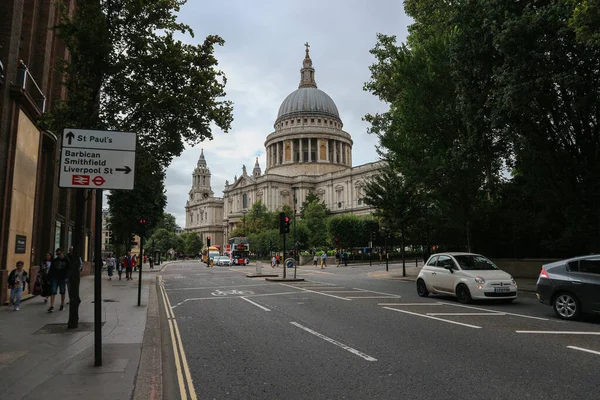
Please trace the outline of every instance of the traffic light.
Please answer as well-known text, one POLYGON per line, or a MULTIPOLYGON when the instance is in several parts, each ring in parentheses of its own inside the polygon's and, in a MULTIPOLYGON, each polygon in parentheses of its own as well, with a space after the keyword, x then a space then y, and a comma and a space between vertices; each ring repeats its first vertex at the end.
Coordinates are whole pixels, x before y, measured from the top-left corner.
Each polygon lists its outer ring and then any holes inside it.
POLYGON ((142 219, 139 220, 140 230, 140 236, 145 236, 146 230, 147 220, 142 218, 142 219))
POLYGON ((280 212, 279 216, 280 222, 280 234, 285 234, 290 232, 290 219, 284 212, 280 212))
POLYGON ((207 247, 210 247, 211 245, 211 237, 209 236, 207 236, 207 247))

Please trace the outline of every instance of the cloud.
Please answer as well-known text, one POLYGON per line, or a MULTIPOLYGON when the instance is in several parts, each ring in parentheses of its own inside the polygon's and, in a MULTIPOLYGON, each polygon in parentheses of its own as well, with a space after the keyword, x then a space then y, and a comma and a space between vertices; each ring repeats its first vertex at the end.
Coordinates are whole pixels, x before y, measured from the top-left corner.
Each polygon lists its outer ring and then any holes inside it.
POLYGON ((375 46, 377 33, 395 35, 403 41, 410 20, 404 14, 401 3, 396 0, 380 0, 375 4, 369 0, 307 0, 300 2, 265 0, 224 0, 217 2, 202 2, 191 0, 181 9, 180 20, 194 29, 195 38, 185 38, 186 42, 199 43, 208 35, 217 34, 225 39, 226 45, 215 50, 220 67, 227 76, 227 99, 234 101, 234 120, 230 133, 213 130, 214 139, 186 149, 180 157, 174 160, 168 170, 166 183, 168 202, 167 211, 175 215, 179 225, 185 226, 185 205, 192 182, 192 175, 202 148, 212 175, 212 190, 221 198, 225 180, 232 182, 234 175, 240 176, 243 164, 251 172, 257 155, 264 173, 266 160, 264 144, 267 135, 271 133, 280 104, 298 86, 305 42, 309 42, 318 87, 330 95, 338 107, 346 131, 353 136, 353 161, 355 166, 376 160, 376 137, 367 134, 368 124, 362 120, 365 114, 386 110, 386 106, 371 94, 363 91, 363 84, 370 79, 369 66, 375 61, 369 50, 375 46))

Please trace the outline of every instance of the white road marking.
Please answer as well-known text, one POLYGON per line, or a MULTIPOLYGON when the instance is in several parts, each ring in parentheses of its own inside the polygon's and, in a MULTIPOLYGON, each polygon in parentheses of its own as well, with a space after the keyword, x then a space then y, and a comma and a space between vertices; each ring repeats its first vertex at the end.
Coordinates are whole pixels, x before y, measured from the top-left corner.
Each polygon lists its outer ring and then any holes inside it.
POLYGON ((377 359, 370 356, 360 351, 346 345, 324 335, 302 325, 298 323, 294 322, 290 322, 291 324, 304 330, 324 340, 344 349, 368 361, 377 361, 377 359))
POLYGON ((253 301, 248 299, 245 297, 239 297, 242 299, 264 310, 265 311, 271 311, 271 310, 253 301))
POLYGON ((421 314, 407 311, 403 310, 399 310, 394 308, 387 307, 383 307, 383 308, 394 311, 409 314, 426 318, 428 318, 445 322, 449 323, 468 327, 473 328, 479 329, 482 327, 478 326, 472 325, 444 319, 426 315, 421 314))
MULTIPOLYGON (((443 302, 443 304, 449 305, 451 306, 467 308, 477 310, 485 311, 489 312, 492 311, 496 311, 490 309, 470 306, 459 304, 447 302, 443 302)), ((548 321, 550 319, 546 318, 536 317, 527 315, 512 313, 502 311, 507 315, 509 315, 532 319, 548 321)))
POLYGON ((360 291, 352 290, 353 291, 336 290, 324 290, 326 291, 321 291, 321 293, 361 293, 360 291))
POLYGON ((567 346, 567 348, 568 348, 581 351, 586 352, 597 355, 600 355, 600 351, 596 351, 588 349, 578 347, 574 346, 567 346))
POLYGON ((398 297, 388 296, 348 296, 345 298, 352 299, 385 299, 396 298, 398 297))
POLYGON ((396 297, 400 298, 402 296, 398 295, 381 292, 364 289, 358 288, 353 288, 353 289, 366 292, 375 293, 389 296, 396 297))
POLYGON ((322 295, 348 301, 351 301, 351 299, 333 295, 331 294, 324 293, 303 288, 287 284, 280 283, 280 285, 286 286, 292 288, 297 289, 308 292, 322 295))
POLYGON ((432 306, 438 306, 443 305, 445 304, 437 302, 435 303, 430 303, 424 302, 422 303, 378 303, 378 305, 383 306, 432 306))
POLYGON ((504 313, 497 312, 493 312, 489 313, 427 313, 427 315, 434 316, 494 316, 498 315, 502 316, 506 314, 504 313))
MULTIPOLYGON (((190 298, 178 303, 171 308, 175 308, 189 301, 209 300, 213 300, 232 299, 237 298, 234 296, 217 296, 213 297, 190 298)), ((283 295, 298 294, 298 290, 293 292, 287 292, 271 293, 261 294, 245 295, 245 297, 257 297, 268 296, 283 295)))
POLYGON ((267 284, 257 284, 249 285, 251 284, 247 285, 242 285, 220 286, 209 286, 195 287, 181 288, 177 288, 167 289, 170 291, 174 291, 193 290, 211 289, 228 288, 246 287, 265 286, 271 286, 267 284))
POLYGON ((600 335, 600 332, 580 331, 532 331, 522 330, 524 331, 517 330, 516 333, 531 334, 562 334, 583 335, 600 335))

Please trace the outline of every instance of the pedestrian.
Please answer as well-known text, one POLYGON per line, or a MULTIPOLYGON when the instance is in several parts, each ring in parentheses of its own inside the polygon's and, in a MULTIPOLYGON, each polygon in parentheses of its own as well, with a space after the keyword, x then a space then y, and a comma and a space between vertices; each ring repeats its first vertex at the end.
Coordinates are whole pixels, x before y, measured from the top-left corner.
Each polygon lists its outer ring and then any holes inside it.
POLYGON ((152 256, 150 256, 149 258, 148 256, 148 261, 150 269, 153 269, 154 265, 154 262, 152 256))
POLYGON ((52 290, 51 281, 49 277, 49 274, 52 262, 52 253, 46 253, 45 258, 41 263, 39 275, 40 279, 41 288, 42 290, 41 295, 44 299, 44 304, 48 303, 48 299, 51 295, 52 290))
POLYGON ((115 268, 115 265, 116 261, 112 253, 109 253, 108 257, 106 259, 107 271, 109 279, 110 280, 112 280, 113 273, 115 268))
POLYGON ((119 260, 118 258, 117 263, 117 271, 119 278, 119 282, 122 278, 123 266, 123 264, 120 258, 119 260))
POLYGON ((123 262, 125 269, 126 276, 126 280, 132 280, 132 275, 133 269, 136 265, 135 257, 131 255, 131 251, 127 251, 127 256, 123 258, 123 262))
POLYGON ((27 272, 23 270, 24 262, 22 261, 17 261, 16 265, 16 269, 12 270, 8 277, 8 286, 11 291, 10 294, 10 305, 14 305, 14 311, 19 311, 21 301, 22 293, 25 289, 26 284, 28 281, 28 277, 27 272))
POLYGON ((61 247, 56 250, 56 256, 52 261, 49 273, 49 278, 51 281, 51 287, 50 306, 47 311, 50 313, 54 312, 55 295, 60 291, 61 299, 60 311, 64 310, 65 299, 67 279, 68 279, 70 265, 69 260, 63 253, 61 247))
POLYGON ((315 254, 313 258, 313 264, 316 268, 318 265, 318 257, 316 253, 315 254))
POLYGON ((347 268, 348 264, 348 253, 344 251, 342 254, 342 259, 344 263, 344 264, 347 268))
POLYGON ((327 251, 324 251, 324 252, 321 257, 321 269, 328 267, 327 266, 327 251))

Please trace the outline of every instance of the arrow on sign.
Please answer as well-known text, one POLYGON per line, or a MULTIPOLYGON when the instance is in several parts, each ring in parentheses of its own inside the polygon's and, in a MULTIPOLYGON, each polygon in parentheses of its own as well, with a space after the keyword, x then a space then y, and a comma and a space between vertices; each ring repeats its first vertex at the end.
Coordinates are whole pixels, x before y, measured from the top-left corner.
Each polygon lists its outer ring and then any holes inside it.
POLYGON ((131 172, 131 168, 128 166, 124 166, 124 168, 118 168, 114 169, 117 171, 121 171, 125 173, 123 174, 129 174, 131 172))
POLYGON ((71 145, 72 139, 76 136, 72 133, 74 132, 69 131, 65 136, 68 140, 68 144, 71 145))

